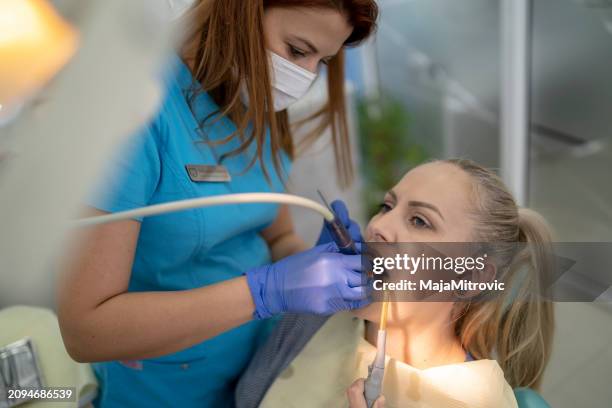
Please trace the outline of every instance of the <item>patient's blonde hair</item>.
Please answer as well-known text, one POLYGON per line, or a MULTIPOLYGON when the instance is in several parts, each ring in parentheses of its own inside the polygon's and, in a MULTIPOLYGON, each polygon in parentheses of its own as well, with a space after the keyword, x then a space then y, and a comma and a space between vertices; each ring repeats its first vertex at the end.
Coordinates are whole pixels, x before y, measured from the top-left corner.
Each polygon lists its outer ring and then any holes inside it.
POLYGON ((524 387, 539 388, 543 373, 550 356, 554 326, 553 304, 537 296, 552 267, 548 246, 552 240, 550 230, 543 218, 534 211, 518 207, 512 195, 496 174, 469 160, 456 159, 443 161, 457 166, 466 172, 473 180, 474 217, 476 228, 474 239, 480 242, 508 243, 509 248, 514 248, 514 243, 523 242, 529 244, 518 254, 510 249, 502 263, 508 266, 503 280, 508 284, 504 295, 491 300, 472 302, 468 304, 457 304, 461 309, 456 325, 456 331, 464 347, 477 359, 492 358, 498 361, 509 383, 513 388, 524 387))

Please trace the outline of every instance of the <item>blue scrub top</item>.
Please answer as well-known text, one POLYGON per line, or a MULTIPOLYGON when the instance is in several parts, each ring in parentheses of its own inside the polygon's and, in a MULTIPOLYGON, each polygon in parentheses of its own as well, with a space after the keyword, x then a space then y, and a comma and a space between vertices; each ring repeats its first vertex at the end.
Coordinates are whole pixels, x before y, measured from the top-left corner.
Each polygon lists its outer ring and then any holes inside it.
MULTIPOLYGON (((234 150, 240 143, 239 137, 224 145, 212 146, 204 142, 204 137, 211 141, 224 139, 236 129, 234 123, 225 117, 199 130, 198 122, 219 108, 208 94, 200 93, 190 107, 189 100, 195 81, 189 69, 178 57, 174 55, 169 73, 164 79, 165 95, 162 106, 152 122, 129 140, 123 153, 108 163, 109 172, 89 203, 94 207, 111 213, 159 203, 215 195, 250 192, 280 192, 284 190, 281 179, 274 169, 269 140, 264 148, 264 161, 272 182, 267 181, 259 161, 245 172, 256 151, 254 143, 242 154, 223 160, 233 179, 228 183, 192 182, 184 166, 192 164, 215 165, 222 154, 234 150)), ((185 211, 147 218, 142 220, 128 291, 171 291, 197 288, 240 276, 248 269, 271 262, 268 246, 258 233, 275 219, 279 206, 271 204, 235 204, 185 211)), ((181 352, 149 360, 139 361, 97 363, 94 367, 102 387, 97 406, 150 406, 215 407, 232 406, 234 383, 249 361, 258 342, 270 328, 269 322, 253 321, 181 352)), ((280 158, 284 168, 289 172, 290 160, 283 151, 280 158)))

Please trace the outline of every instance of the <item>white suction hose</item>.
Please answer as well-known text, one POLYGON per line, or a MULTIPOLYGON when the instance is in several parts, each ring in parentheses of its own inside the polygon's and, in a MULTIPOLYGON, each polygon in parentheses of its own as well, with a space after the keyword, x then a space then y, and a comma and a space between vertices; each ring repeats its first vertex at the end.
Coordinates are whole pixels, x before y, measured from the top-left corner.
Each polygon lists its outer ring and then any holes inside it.
POLYGON ((74 227, 85 227, 140 217, 144 217, 191 209, 212 206, 230 204, 265 203, 274 203, 294 205, 304 207, 320 213, 327 221, 333 221, 334 215, 324 206, 312 200, 302 197, 288 194, 276 193, 242 193, 240 194, 235 194, 212 196, 193 199, 183 200, 160 204, 104 215, 80 219, 74 222, 74 227))

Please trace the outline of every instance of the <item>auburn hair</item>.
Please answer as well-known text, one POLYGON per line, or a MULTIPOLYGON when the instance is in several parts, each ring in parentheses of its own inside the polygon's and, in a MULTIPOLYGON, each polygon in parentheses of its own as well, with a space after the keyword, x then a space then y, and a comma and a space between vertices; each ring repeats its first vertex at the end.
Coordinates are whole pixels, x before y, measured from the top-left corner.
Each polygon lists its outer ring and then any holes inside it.
MULTIPOLYGON (((277 7, 324 8, 337 10, 345 15, 353 30, 344 46, 354 46, 366 39, 375 29, 378 10, 375 0, 198 0, 178 22, 185 32, 183 54, 188 52, 191 57, 190 64, 195 80, 202 86, 192 94, 192 99, 200 92, 207 92, 219 106, 219 110, 200 121, 201 130, 207 124, 226 115, 236 124, 237 131, 217 143, 226 143, 237 136, 241 139, 239 147, 224 156, 237 155, 245 151, 253 142, 257 146, 256 153, 249 163, 248 169, 259 160, 265 175, 270 176, 263 163, 264 145, 269 130, 274 168, 279 175, 284 174, 280 159, 280 151, 285 151, 292 160, 295 156, 295 148, 287 110, 276 112, 265 107, 273 106, 270 77, 263 23, 264 13, 267 8, 277 7), (240 92, 242 82, 248 91, 249 103, 247 108, 241 103, 240 92)), ((304 146, 311 144, 329 127, 331 131, 339 183, 342 187, 349 185, 354 176, 348 130, 344 88, 344 51, 340 50, 328 63, 327 72, 328 102, 319 110, 296 126, 315 121, 316 125, 302 140, 304 146)))

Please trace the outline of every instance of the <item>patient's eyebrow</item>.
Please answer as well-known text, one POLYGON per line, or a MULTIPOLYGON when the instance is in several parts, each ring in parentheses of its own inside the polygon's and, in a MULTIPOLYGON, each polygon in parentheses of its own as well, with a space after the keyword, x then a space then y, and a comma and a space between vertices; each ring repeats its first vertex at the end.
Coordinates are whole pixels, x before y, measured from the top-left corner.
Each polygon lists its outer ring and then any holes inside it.
POLYGON ((417 207, 422 207, 430 209, 434 211, 444 220, 443 216, 437 207, 431 204, 425 202, 419 201, 409 201, 407 205, 417 207))

